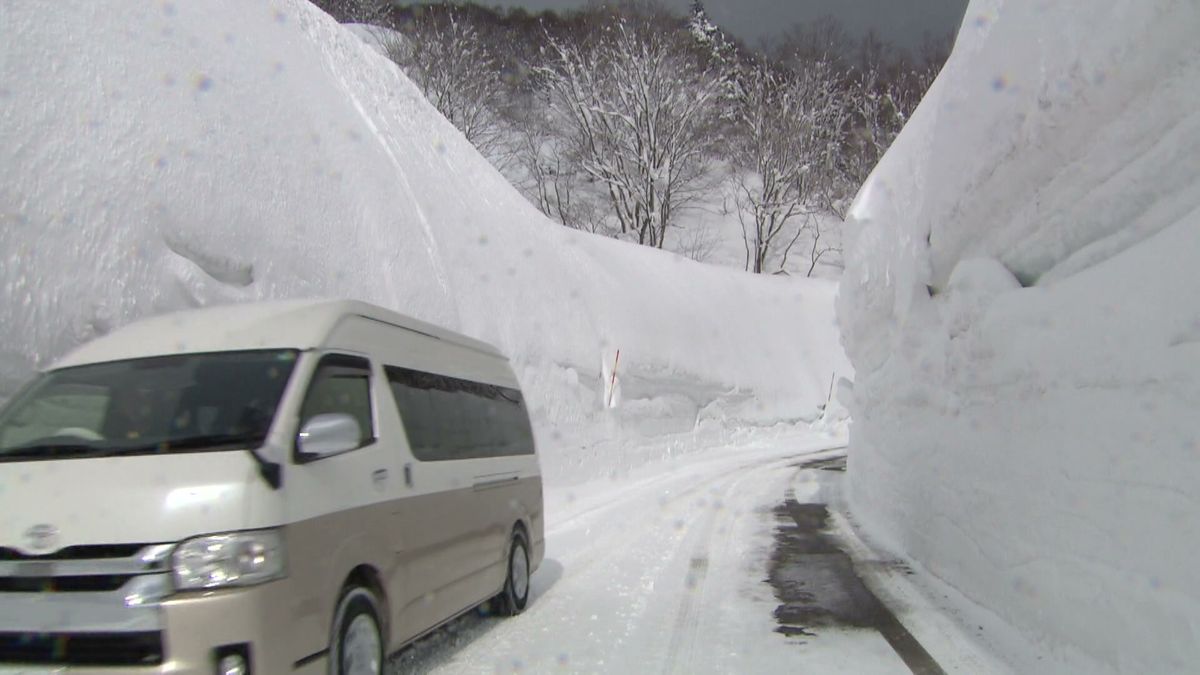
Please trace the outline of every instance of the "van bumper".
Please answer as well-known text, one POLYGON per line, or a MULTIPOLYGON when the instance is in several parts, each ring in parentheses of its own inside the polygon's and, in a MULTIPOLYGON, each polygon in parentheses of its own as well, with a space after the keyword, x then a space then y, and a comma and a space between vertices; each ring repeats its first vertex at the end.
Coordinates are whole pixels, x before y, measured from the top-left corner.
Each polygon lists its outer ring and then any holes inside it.
POLYGON ((243 647, 250 657, 251 671, 254 675, 272 675, 278 673, 326 673, 327 669, 324 655, 312 658, 297 666, 294 654, 307 652, 304 646, 292 644, 290 634, 295 600, 287 578, 254 587, 182 594, 163 600, 159 608, 162 617, 163 663, 150 666, 125 665, 104 667, 0 663, 0 675, 62 673, 66 675, 143 675, 164 673, 213 675, 216 671, 218 650, 224 647, 243 647))
POLYGON ((324 660, 307 662, 301 671, 294 669, 293 655, 307 651, 291 642, 294 597, 287 578, 254 587, 181 595, 163 603, 165 626, 165 661, 157 670, 151 669, 145 672, 210 674, 215 672, 217 649, 228 646, 244 645, 249 652, 252 671, 255 675, 296 672, 324 672, 324 660))

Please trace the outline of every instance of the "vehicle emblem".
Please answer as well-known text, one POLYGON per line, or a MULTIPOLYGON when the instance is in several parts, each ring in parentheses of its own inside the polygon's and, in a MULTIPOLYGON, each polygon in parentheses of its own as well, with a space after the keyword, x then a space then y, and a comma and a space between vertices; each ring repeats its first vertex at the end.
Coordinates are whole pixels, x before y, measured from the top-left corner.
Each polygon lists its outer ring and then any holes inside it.
POLYGON ((24 535, 31 549, 37 551, 48 551, 56 547, 58 542, 59 534, 58 528, 48 524, 38 524, 28 529, 24 535))

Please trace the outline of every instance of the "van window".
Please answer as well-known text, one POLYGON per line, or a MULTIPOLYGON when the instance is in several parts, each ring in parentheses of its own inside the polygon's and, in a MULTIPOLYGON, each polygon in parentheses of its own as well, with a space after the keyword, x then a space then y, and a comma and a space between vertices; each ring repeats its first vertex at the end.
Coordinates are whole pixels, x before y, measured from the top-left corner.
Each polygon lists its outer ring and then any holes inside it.
POLYGON ((296 359, 295 350, 270 350, 168 355, 76 366, 44 373, 0 412, 0 461, 202 451, 258 447, 265 440, 296 359))
POLYGON ((301 410, 301 426, 317 415, 335 413, 349 414, 358 422, 360 430, 360 442, 365 445, 375 439, 370 397, 370 365, 366 358, 337 354, 329 354, 322 358, 315 371, 301 410))
POLYGON ((532 434, 522 394, 515 389, 403 368, 385 367, 393 397, 398 408, 414 457, 422 461, 440 461, 531 454, 535 453, 532 434))
POLYGON ((19 446, 39 438, 53 437, 58 429, 71 429, 78 435, 101 435, 109 398, 108 388, 94 384, 79 382, 68 382, 43 388, 39 395, 17 411, 7 423, 0 426, 0 447, 6 448, 19 446))

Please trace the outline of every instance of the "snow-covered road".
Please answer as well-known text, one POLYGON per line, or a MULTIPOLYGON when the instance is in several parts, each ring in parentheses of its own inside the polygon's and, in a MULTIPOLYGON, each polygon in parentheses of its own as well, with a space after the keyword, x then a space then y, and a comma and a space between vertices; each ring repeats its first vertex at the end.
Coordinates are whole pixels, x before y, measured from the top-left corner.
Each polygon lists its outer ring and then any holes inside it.
POLYGON ((392 663, 394 672, 797 672, 908 672, 883 639, 869 631, 824 630, 817 639, 788 638, 776 633, 773 612, 778 604, 765 578, 776 522, 771 510, 784 499, 801 460, 823 456, 841 441, 794 435, 714 450, 646 469, 621 479, 547 492, 547 559, 533 579, 533 600, 524 615, 506 620, 469 615, 399 655, 392 663))

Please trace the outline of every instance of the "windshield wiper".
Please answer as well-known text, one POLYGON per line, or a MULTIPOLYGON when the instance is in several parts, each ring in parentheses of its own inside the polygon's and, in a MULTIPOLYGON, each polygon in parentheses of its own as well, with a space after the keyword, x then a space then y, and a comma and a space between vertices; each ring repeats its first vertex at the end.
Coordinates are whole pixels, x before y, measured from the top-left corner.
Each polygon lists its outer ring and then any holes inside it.
POLYGON ((102 456, 137 455, 146 454, 168 454, 176 451, 202 449, 220 450, 235 447, 253 448, 262 444, 265 438, 262 434, 210 434, 171 439, 165 439, 150 443, 103 448, 95 455, 102 456))
POLYGON ((243 433, 239 434, 210 434, 135 446, 111 447, 82 444, 41 444, 14 448, 0 453, 0 462, 35 459, 85 458, 140 454, 170 453, 174 451, 201 448, 214 450, 232 447, 240 447, 246 449, 258 467, 260 474, 272 488, 278 489, 282 483, 281 466, 264 458, 256 451, 265 441, 265 435, 260 433, 243 433))
POLYGON ((263 458, 257 451, 267 439, 264 433, 242 433, 240 434, 211 434, 190 437, 147 446, 137 449, 127 450, 123 449, 113 454, 121 454, 125 452, 151 452, 161 449, 166 452, 196 448, 217 449, 233 446, 244 448, 250 455, 258 467, 260 474, 273 489, 278 489, 282 481, 281 468, 279 464, 263 458))
POLYGON ((54 459, 72 457, 84 457, 102 455, 108 452, 108 448, 87 444, 39 444, 28 446, 18 447, 0 452, 0 462, 7 461, 13 461, 21 459, 54 459))

